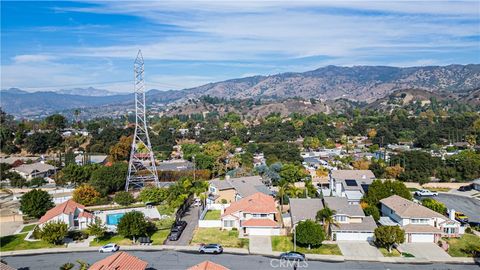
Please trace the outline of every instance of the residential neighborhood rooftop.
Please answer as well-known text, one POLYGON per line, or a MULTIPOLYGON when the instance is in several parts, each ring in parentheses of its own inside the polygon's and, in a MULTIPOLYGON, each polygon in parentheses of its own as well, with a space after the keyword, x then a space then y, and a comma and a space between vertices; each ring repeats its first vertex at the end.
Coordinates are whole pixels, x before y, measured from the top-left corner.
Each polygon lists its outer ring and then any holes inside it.
POLYGON ((219 264, 217 264, 207 260, 207 261, 202 262, 187 269, 188 270, 229 270, 229 269, 219 264))
POLYGON ((273 194, 268 188, 262 181, 262 178, 259 176, 249 176, 247 177, 231 178, 222 180, 220 179, 215 179, 210 181, 210 185, 216 186, 219 190, 235 189, 238 194, 243 198, 259 192, 269 195, 273 194))
POLYGON ((125 252, 117 252, 95 263, 90 266, 89 270, 142 270, 147 267, 148 263, 136 257, 125 252))
POLYGON ((292 224, 295 224, 301 221, 309 219, 311 220, 315 220, 316 214, 319 210, 323 209, 323 204, 321 199, 294 198, 290 198, 290 212, 292 216, 292 224))
POLYGON ((328 207, 336 211, 336 214, 342 214, 350 216, 356 216, 361 217, 365 216, 363 210, 362 210, 360 205, 356 204, 350 204, 348 203, 348 199, 345 197, 324 197, 324 200, 328 207))
POLYGON ((256 193, 240 200, 232 203, 229 207, 225 209, 224 216, 240 211, 250 213, 276 213, 277 211, 275 201, 273 197, 259 192, 256 193))
MULTIPOLYGON (((69 214, 74 212, 77 208, 83 209, 86 207, 82 205, 70 199, 70 200, 58 205, 53 208, 49 210, 40 218, 39 222, 40 224, 48 221, 54 217, 55 217, 61 214, 69 214)), ((81 215, 86 217, 93 218, 93 215, 87 212, 82 212, 81 215)))
POLYGON ((396 212, 396 214, 403 218, 415 218, 436 217, 445 218, 444 216, 430 209, 411 201, 397 195, 393 195, 389 197, 381 200, 380 201, 381 203, 388 207, 396 212))

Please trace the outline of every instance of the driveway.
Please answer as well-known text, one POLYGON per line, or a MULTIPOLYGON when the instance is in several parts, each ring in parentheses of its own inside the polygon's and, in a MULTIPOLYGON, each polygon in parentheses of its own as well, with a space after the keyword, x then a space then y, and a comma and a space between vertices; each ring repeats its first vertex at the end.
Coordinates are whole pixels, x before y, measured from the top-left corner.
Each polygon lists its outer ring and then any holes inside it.
POLYGON ((255 254, 271 254, 272 252, 271 237, 269 236, 251 236, 253 235, 249 236, 249 249, 250 253, 255 254))
POLYGON ((345 257, 348 260, 363 259, 367 259, 376 260, 377 257, 383 257, 380 251, 374 246, 368 242, 358 241, 359 242, 349 241, 336 241, 342 253, 345 257))
POLYGON ((451 258, 444 250, 437 245, 433 243, 406 243, 400 245, 400 249, 404 252, 410 253, 411 254, 418 258, 424 259, 432 261, 438 260, 442 261, 443 260, 447 260, 451 258))
POLYGON ((456 211, 460 211, 469 216, 469 222, 480 222, 480 211, 477 210, 480 209, 480 200, 472 198, 450 194, 440 193, 435 199, 445 204, 448 209, 455 209, 456 211))
POLYGON ((199 208, 195 206, 196 207, 191 207, 187 210, 185 214, 181 219, 187 222, 187 226, 186 227, 182 233, 178 241, 172 241, 168 240, 164 243, 167 245, 188 246, 193 236, 193 233, 198 224, 199 216, 199 208))

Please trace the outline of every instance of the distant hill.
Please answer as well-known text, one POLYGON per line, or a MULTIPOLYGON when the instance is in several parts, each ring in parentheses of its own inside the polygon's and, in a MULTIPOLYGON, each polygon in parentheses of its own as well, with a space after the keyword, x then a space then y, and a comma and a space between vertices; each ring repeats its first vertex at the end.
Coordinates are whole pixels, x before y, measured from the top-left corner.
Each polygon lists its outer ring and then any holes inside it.
POLYGON ((89 87, 87 88, 63 89, 55 92, 59 94, 75 95, 86 96, 105 96, 122 95, 122 93, 114 92, 102 89, 92 88, 94 87, 89 87))

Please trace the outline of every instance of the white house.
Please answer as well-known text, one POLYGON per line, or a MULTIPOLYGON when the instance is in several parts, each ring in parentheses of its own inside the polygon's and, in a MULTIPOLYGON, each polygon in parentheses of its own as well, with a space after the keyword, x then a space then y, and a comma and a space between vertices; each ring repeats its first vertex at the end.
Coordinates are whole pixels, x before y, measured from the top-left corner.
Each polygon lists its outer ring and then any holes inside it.
POLYGON ((329 184, 330 190, 333 196, 340 197, 347 197, 349 204, 359 204, 360 201, 364 194, 375 178, 375 176, 372 171, 368 170, 333 170, 330 175, 330 179, 329 184))
POLYGON ((72 200, 69 200, 61 204, 60 204, 49 210, 40 218, 39 223, 40 227, 47 223, 51 221, 60 221, 66 223, 68 226, 69 230, 82 230, 87 228, 87 225, 94 221, 95 218, 94 215, 86 211, 85 210, 85 206, 77 203, 72 200))
POLYGON ((54 174, 56 168, 53 166, 45 163, 39 162, 35 163, 27 164, 23 164, 17 167, 11 169, 11 171, 17 172, 18 173, 24 178, 28 180, 38 177, 44 178, 54 174))
POLYGON ((383 217, 380 220, 380 224, 388 226, 397 225, 401 227, 405 230, 406 238, 406 242, 429 242, 436 243, 442 236, 451 237, 459 237, 463 232, 460 227, 460 223, 454 219, 454 217, 449 218, 419 204, 396 195, 393 195, 380 201, 381 205, 381 213, 383 217))
POLYGON ((240 237, 251 235, 279 235, 281 226, 277 221, 277 216, 278 214, 274 197, 258 192, 233 203, 231 205, 222 211, 221 221, 222 223, 222 229, 226 229, 229 230, 234 228, 238 229, 240 237))

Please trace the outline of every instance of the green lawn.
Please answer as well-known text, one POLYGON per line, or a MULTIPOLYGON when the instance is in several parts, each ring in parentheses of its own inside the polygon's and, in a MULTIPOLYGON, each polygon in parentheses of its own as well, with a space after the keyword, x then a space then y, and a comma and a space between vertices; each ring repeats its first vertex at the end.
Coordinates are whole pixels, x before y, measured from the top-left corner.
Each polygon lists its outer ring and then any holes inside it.
POLYGON ((386 257, 400 257, 401 255, 399 251, 395 249, 392 248, 392 252, 390 254, 386 248, 379 248, 379 250, 385 258, 386 257))
MULTIPOLYGON (((303 253, 310 254, 338 255, 342 255, 342 254, 337 244, 324 244, 314 248, 308 249, 308 247, 301 247, 297 245, 296 251, 303 253)), ((291 251, 295 248, 291 236, 271 236, 272 246, 272 251, 278 251, 282 252, 291 251)))
POLYGON ((21 233, 26 232, 32 231, 37 224, 29 224, 31 225, 27 225, 22 228, 21 233))
POLYGON ((162 204, 157 206, 157 209, 161 215, 173 215, 175 213, 176 209, 166 204, 162 204))
POLYGON ((444 239, 448 242, 449 246, 448 252, 450 256, 455 257, 473 257, 473 254, 465 252, 465 250, 468 246, 470 250, 474 248, 480 249, 480 237, 477 236, 472 234, 465 234, 460 238, 454 238, 444 239))
POLYGON ((204 220, 220 220, 221 212, 220 210, 209 210, 205 215, 204 220))
POLYGON ((24 238, 26 237, 27 233, 24 233, 20 234, 12 235, 1 237, 0 240, 0 251, 4 252, 5 251, 32 249, 48 248, 57 247, 65 247, 62 245, 57 246, 43 241, 33 241, 35 242, 25 241, 24 238))
POLYGON ((242 248, 248 248, 248 239, 238 238, 238 231, 232 230, 233 231, 222 230, 215 228, 198 228, 194 233, 193 240, 192 238, 191 244, 194 245, 204 243, 206 244, 211 243, 216 243, 221 245, 225 247, 242 248))
POLYGON ((170 232, 170 229, 161 229, 163 230, 158 230, 152 235, 151 236, 152 244, 155 245, 163 245, 164 242, 168 236, 170 232))
POLYGON ((105 245, 109 243, 115 243, 121 246, 130 245, 132 245, 132 240, 124 237, 120 235, 114 234, 108 234, 103 237, 98 239, 98 242, 97 239, 96 239, 91 242, 90 241, 90 246, 101 246, 105 245))

